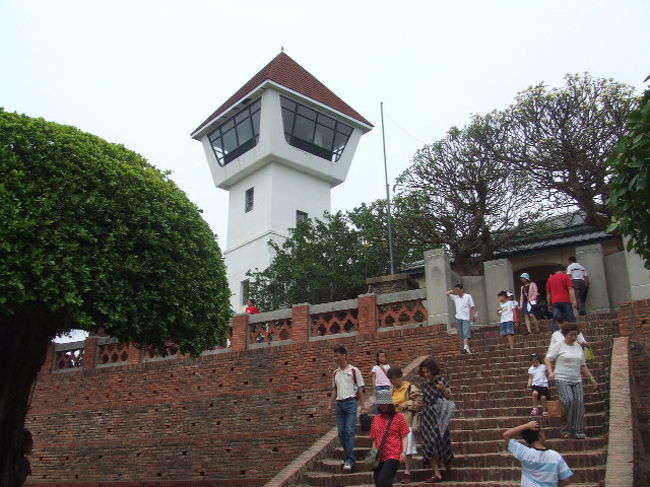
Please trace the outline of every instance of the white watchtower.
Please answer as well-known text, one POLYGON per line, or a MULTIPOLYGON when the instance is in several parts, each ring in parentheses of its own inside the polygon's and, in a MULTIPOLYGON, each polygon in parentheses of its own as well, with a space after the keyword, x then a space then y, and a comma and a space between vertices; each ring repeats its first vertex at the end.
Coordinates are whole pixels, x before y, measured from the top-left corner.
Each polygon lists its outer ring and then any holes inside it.
POLYGON ((266 268, 273 260, 272 249, 267 245, 270 238, 281 244, 299 220, 313 217, 320 218, 330 209, 330 189, 344 181, 361 135, 373 129, 370 123, 286 54, 282 52, 225 102, 190 135, 202 142, 215 185, 229 191, 227 248, 224 253, 233 309, 239 312, 247 297, 247 271, 266 268))

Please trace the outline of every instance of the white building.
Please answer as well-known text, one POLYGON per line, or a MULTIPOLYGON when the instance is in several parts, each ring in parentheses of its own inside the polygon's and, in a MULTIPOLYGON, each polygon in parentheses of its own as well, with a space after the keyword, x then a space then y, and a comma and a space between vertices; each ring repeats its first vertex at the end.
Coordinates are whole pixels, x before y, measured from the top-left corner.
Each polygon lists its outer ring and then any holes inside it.
POLYGON ((231 305, 235 311, 240 311, 247 297, 247 271, 266 268, 273 260, 272 249, 267 245, 270 238, 279 243, 289 236, 288 230, 303 218, 321 218, 330 208, 330 189, 344 181, 361 135, 373 129, 370 123, 286 54, 282 52, 225 102, 190 135, 202 142, 215 185, 229 192, 227 248, 224 254, 231 294, 231 305))

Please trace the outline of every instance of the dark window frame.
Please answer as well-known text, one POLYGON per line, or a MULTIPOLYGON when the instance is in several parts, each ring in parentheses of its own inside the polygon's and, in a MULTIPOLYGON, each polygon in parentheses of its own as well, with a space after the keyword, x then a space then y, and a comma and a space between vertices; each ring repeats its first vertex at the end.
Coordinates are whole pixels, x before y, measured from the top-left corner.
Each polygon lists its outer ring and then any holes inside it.
POLYGON ((224 166, 251 149, 256 146, 259 140, 259 131, 261 111, 261 98, 257 98, 254 102, 249 102, 247 106, 237 112, 222 123, 212 131, 207 134, 214 153, 220 166, 224 166), (236 146, 231 150, 226 152, 224 145, 224 135, 232 130, 235 136, 236 146), (248 122, 248 128, 253 137, 241 142, 238 128, 246 122, 248 122), (240 118, 243 113, 247 113, 246 117, 240 118), (224 130, 228 125, 232 126, 224 130))
POLYGON ((253 210, 254 208, 254 187, 250 187, 252 188, 248 188, 245 192, 245 213, 247 213, 253 210))
POLYGON ((242 305, 246 305, 249 298, 248 294, 250 293, 250 279, 246 279, 242 281, 241 281, 240 285, 241 287, 242 301, 242 305))
POLYGON ((282 120, 285 138, 290 145, 332 162, 337 162, 340 158, 345 148, 354 129, 350 126, 334 118, 295 101, 285 96, 281 96, 281 106, 282 114, 286 113, 291 114, 292 122, 291 127, 285 126, 285 117, 282 115, 282 120), (310 138, 300 137, 296 137, 296 123, 299 116, 303 117, 314 123, 314 127, 310 138), (314 142, 319 126, 323 130, 328 130, 332 132, 331 142, 328 148, 314 142), (343 137, 343 142, 337 146, 335 142, 343 137), (305 116, 305 110, 311 117, 305 116), (326 123, 321 122, 322 119, 326 123))
POLYGON ((300 222, 305 221, 309 219, 309 217, 308 213, 300 210, 296 210, 296 224, 297 226, 300 222))

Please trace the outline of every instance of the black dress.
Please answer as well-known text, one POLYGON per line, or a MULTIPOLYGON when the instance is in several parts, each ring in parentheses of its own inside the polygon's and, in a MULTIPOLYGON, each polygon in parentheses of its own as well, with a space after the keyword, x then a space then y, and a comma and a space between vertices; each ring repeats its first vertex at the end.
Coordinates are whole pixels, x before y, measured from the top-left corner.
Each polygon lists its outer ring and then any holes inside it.
POLYGON ((431 382, 423 381, 422 388, 425 403, 421 418, 422 450, 423 458, 427 461, 434 458, 444 463, 450 462, 453 458, 453 453, 451 444, 449 427, 441 434, 438 428, 436 416, 434 409, 435 405, 438 400, 444 399, 444 394, 437 386, 435 382, 431 382))

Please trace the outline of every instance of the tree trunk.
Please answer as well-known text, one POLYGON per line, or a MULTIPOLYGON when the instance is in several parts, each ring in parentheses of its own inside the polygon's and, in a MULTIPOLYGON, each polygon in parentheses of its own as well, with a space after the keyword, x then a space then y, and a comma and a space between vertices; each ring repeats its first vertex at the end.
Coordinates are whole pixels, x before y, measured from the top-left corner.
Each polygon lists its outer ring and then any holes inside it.
POLYGON ((38 316, 28 311, 18 311, 12 317, 0 320, 0 442, 3 446, 0 450, 0 487, 21 487, 31 471, 26 455, 30 453, 32 446, 31 434, 25 429, 24 425, 29 405, 30 396, 39 371, 44 361, 49 343, 54 334, 46 324, 51 321, 44 315, 38 316))

